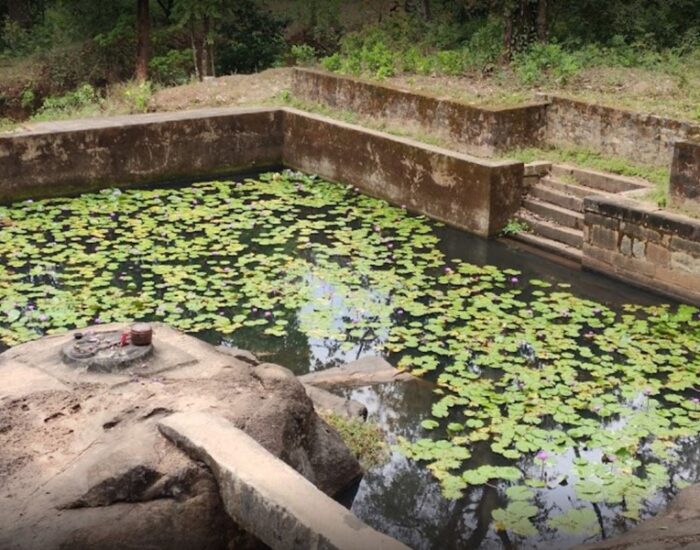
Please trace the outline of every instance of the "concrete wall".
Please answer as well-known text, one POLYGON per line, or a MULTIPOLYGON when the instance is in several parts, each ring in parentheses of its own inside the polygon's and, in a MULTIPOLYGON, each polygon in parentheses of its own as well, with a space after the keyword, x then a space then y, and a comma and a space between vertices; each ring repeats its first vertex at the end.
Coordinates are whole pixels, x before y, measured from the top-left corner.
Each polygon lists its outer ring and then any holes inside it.
POLYGON ((540 145, 544 136, 544 129, 546 105, 542 103, 520 106, 515 108, 489 109, 441 98, 411 92, 394 87, 309 69, 296 69, 293 74, 292 89, 294 95, 305 100, 324 104, 334 108, 349 111, 418 133, 427 133, 450 142, 450 148, 477 155, 489 155, 515 148, 540 145))
POLYGON ((675 144, 670 181, 670 199, 672 205, 700 216, 700 142, 693 143, 689 142, 679 142, 675 144))
POLYGON ((672 213, 629 199, 617 197, 593 197, 585 199, 585 222, 583 252, 583 266, 651 290, 700 305, 700 220, 672 213))
POLYGON ((173 181, 278 165, 284 162, 294 168, 317 173, 327 178, 356 185, 366 192, 480 235, 489 236, 497 233, 519 207, 522 183, 523 165, 518 162, 491 162, 293 110, 265 109, 207 109, 207 110, 44 124, 33 131, 0 137, 0 202, 78 193, 114 185, 123 186, 173 181))
POLYGON ((501 109, 487 109, 447 99, 417 93, 386 85, 309 69, 296 69, 294 73, 292 91, 299 98, 355 113, 415 133, 427 133, 450 142, 450 148, 478 155, 488 156, 519 147, 551 146, 580 147, 646 164, 669 166, 675 141, 700 139, 700 125, 682 121, 598 105, 556 96, 541 95, 538 102, 517 107, 501 109))
POLYGON ((282 156, 282 112, 266 109, 231 110, 227 109, 207 109, 197 111, 143 115, 90 120, 79 120, 44 124, 31 131, 0 136, 0 203, 23 198, 54 196, 87 191, 114 185, 124 186, 208 175, 279 164, 282 156))
POLYGON ((299 170, 318 174, 326 178, 356 185, 366 193, 383 198, 396 205, 401 205, 470 232, 485 236, 495 235, 520 206, 523 177, 523 164, 519 162, 491 162, 419 143, 409 139, 395 137, 299 111, 287 110, 284 127, 284 164, 299 170))
POLYGON ((700 138, 700 125, 647 114, 633 112, 555 96, 541 96, 550 102, 547 108, 545 141, 548 145, 559 146, 580 147, 600 152, 607 155, 622 157, 641 163, 668 166, 671 161, 674 143, 679 140, 700 138))

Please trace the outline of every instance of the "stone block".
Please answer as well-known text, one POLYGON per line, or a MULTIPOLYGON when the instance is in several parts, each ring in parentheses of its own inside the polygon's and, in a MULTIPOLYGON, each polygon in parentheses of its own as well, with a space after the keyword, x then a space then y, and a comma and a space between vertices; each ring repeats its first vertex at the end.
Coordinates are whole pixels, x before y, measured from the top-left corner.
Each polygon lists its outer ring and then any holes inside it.
POLYGON ((636 258, 644 258, 646 254, 646 242, 642 240, 633 239, 632 246, 632 255, 636 258))
POLYGON ((609 250, 618 250, 619 235, 617 231, 596 225, 585 225, 586 242, 593 246, 600 247, 609 250))
POLYGON ((646 257, 648 261, 658 266, 667 266, 669 263, 671 255, 669 249, 664 246, 655 243, 649 242, 646 247, 646 257))
POLYGON ((405 545, 370 528, 344 507, 322 492, 295 470, 270 453, 250 437, 223 418, 206 413, 177 413, 162 420, 158 425, 162 433, 194 458, 207 464, 217 480, 222 501, 228 514, 240 525, 274 550, 304 550, 312 548, 328 550, 408 550, 405 545))
POLYGON ((700 143, 695 143, 684 141, 675 142, 671 172, 669 191, 672 205, 700 213, 700 143))
POLYGON ((632 256, 632 239, 627 235, 623 235, 620 241, 619 249, 621 253, 627 256, 632 256))

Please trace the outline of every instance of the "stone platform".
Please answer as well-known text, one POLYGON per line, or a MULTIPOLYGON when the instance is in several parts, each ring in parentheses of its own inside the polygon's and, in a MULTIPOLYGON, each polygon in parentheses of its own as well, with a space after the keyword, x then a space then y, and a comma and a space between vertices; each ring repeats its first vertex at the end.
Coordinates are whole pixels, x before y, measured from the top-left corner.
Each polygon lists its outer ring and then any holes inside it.
MULTIPOLYGON (((202 549, 259 548, 259 532, 252 536, 230 517, 219 481, 210 468, 186 454, 159 432, 158 423, 170 415, 210 414, 259 445, 259 451, 291 475, 293 471, 319 499, 337 494, 362 474, 360 465, 334 430, 318 417, 303 385, 288 370, 273 364, 251 364, 163 325, 154 325, 153 357, 113 374, 92 372, 62 363, 60 349, 73 337, 71 333, 48 337, 15 347, 0 355, 0 548, 4 550, 71 548, 155 548, 202 549)), ((125 330, 124 325, 108 325, 93 330, 125 330)))

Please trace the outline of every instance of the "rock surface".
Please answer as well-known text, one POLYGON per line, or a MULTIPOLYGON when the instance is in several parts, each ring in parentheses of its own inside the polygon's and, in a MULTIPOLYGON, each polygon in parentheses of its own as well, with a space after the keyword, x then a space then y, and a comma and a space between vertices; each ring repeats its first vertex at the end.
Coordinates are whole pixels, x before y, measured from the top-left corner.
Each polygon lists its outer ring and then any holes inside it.
MULTIPOLYGON (((273 364, 252 365, 218 351, 214 347, 162 325, 155 325, 154 355, 147 363, 137 364, 117 374, 92 373, 62 364, 59 350, 72 334, 49 337, 16 347, 0 355, 0 548, 41 550, 51 548, 162 548, 207 549, 242 548, 251 541, 226 515, 214 479, 209 469, 194 461, 159 433, 156 422, 174 412, 212 412, 232 423, 331 496, 362 474, 358 463, 336 433, 316 415, 304 388, 288 370, 273 364)), ((123 330, 123 325, 110 325, 99 330, 123 330)))
POLYGON ((341 366, 310 373, 299 377, 304 384, 323 387, 336 386, 356 386, 388 383, 400 381, 419 380, 409 374, 398 370, 381 357, 368 356, 341 366))
POLYGON ((364 421, 367 417, 368 413, 367 407, 357 401, 336 395, 323 389, 307 384, 304 385, 307 394, 314 404, 316 411, 323 413, 331 413, 346 418, 364 421))
POLYGON ((165 418, 158 423, 160 430, 195 458, 206 463, 214 474, 220 487, 224 505, 229 514, 242 526, 272 548, 281 550, 308 549, 341 550, 407 550, 406 546, 374 530, 359 520, 344 507, 321 492, 297 472, 268 453, 251 438, 219 416, 203 413, 178 413, 165 418))
POLYGON ((681 491, 668 508, 658 516, 644 521, 628 532, 620 536, 608 540, 579 547, 580 550, 700 550, 700 484, 695 484, 681 491))

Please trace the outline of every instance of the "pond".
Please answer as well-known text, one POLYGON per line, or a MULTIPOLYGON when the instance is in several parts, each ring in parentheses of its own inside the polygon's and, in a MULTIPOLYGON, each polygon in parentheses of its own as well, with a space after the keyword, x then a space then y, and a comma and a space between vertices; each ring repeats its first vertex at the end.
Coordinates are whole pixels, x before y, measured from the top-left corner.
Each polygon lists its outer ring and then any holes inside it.
POLYGON ((391 363, 414 374, 421 382, 356 389, 346 393, 366 404, 392 444, 390 460, 370 470, 360 485, 352 509, 367 522, 417 548, 561 547, 614 535, 663 507, 679 488, 700 479, 697 437, 700 432, 700 312, 692 306, 670 303, 593 275, 571 271, 534 256, 455 231, 344 186, 286 170, 245 179, 142 190, 108 190, 73 198, 26 201, 0 208, 0 339, 5 347, 46 334, 95 323, 136 319, 163 321, 209 341, 246 348, 299 373, 326 368, 366 355, 384 355, 391 363))

